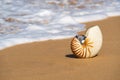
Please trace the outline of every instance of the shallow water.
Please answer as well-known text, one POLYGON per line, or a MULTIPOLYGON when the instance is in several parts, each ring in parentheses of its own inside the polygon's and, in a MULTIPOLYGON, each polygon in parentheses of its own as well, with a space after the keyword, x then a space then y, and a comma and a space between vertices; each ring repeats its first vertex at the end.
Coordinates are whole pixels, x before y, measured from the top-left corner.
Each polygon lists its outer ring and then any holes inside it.
POLYGON ((119 16, 120 14, 120 1, 118 0, 78 0, 78 2, 72 2, 72 1, 73 0, 68 0, 69 2, 66 0, 0 0, 0 49, 2 49, 18 44, 37 41, 42 41, 52 39, 61 39, 71 37, 75 35, 79 31, 85 30, 84 26, 86 26, 83 24, 79 24, 82 22, 86 22, 104 19, 111 16, 119 16))

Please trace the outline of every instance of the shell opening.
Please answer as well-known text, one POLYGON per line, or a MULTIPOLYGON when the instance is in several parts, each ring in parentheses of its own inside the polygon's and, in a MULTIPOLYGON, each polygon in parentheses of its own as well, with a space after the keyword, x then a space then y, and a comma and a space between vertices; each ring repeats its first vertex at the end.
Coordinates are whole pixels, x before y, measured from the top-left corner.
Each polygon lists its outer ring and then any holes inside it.
POLYGON ((79 40, 82 45, 85 41, 86 37, 85 35, 76 35, 75 37, 79 40))

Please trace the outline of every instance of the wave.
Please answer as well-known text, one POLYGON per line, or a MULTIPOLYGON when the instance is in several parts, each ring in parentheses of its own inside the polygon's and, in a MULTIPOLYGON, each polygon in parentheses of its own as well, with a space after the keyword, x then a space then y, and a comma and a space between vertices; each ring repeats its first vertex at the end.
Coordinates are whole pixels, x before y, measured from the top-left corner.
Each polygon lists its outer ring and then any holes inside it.
POLYGON ((85 24, 81 24, 81 23, 93 21, 100 20, 113 16, 120 16, 120 1, 118 0, 75 0, 71 0, 68 2, 66 2, 67 0, 22 0, 1 0, 0 3, 0 27, 0 50, 19 44, 28 43, 38 41, 43 41, 53 39, 51 40, 60 39, 69 38, 73 36, 78 32, 85 30, 85 24), (79 2, 74 2, 77 1, 79 2))

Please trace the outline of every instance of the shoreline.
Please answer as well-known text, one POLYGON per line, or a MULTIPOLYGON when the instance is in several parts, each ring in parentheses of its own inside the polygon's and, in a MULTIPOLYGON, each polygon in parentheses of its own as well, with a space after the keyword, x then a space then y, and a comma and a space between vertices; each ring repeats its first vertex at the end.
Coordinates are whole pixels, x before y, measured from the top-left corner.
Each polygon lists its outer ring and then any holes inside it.
MULTIPOLYGON (((55 41, 53 40, 58 40, 69 39, 73 37, 66 37, 68 38, 63 38, 53 39, 49 39, 45 40, 47 39, 43 40, 37 40, 25 42, 21 43, 23 42, 19 43, 15 44, 17 45, 12 45, 5 48, 1 48, 0 51, 5 49, 10 48, 12 47, 21 45, 26 44, 30 44, 36 42, 42 42, 51 40, 55 41)), ((83 22, 79 24, 84 24, 86 25, 85 28, 86 30, 88 26, 86 24, 89 23, 93 22, 97 22, 109 19, 109 18, 113 18, 120 17, 120 16, 112 16, 108 17, 104 18, 106 19, 102 19, 93 21, 83 22)), ((76 34, 78 33, 80 32, 76 32, 76 34)), ((91 25, 94 26, 96 25, 91 25)), ((83 32, 85 31, 80 31, 83 32)), ((90 25, 89 27, 91 27, 90 25)))
POLYGON ((113 17, 106 19, 98 21, 90 22, 84 24, 86 24, 86 28, 88 28, 94 25, 99 25, 102 31, 103 35, 103 44, 102 48, 97 56, 93 58, 85 59, 78 59, 72 56, 70 56, 72 53, 70 49, 70 46, 71 38, 67 39, 57 40, 51 40, 39 42, 37 42, 22 44, 11 47, 5 49, 0 51, 0 77, 1 80, 48 80, 52 79, 57 80, 78 80, 82 79, 99 80, 118 80, 120 79, 119 74, 120 76, 120 68, 119 70, 120 64, 119 62, 120 58, 119 50, 120 44, 120 35, 119 37, 120 31, 120 16, 116 16, 118 17, 113 17))

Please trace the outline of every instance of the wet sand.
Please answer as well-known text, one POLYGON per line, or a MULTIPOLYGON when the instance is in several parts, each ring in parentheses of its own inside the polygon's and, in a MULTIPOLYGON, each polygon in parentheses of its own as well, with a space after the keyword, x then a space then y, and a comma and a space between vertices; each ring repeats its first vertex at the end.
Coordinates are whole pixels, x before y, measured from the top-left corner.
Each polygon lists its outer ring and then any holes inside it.
POLYGON ((70 44, 71 38, 70 39, 56 40, 52 40, 40 42, 36 42, 32 43, 19 45, 5 49, 1 51, 0 52, 0 80, 120 80, 120 33, 120 17, 113 17, 104 20, 86 23, 88 29, 88 26, 99 25, 103 33, 103 39, 104 37, 102 49, 100 50, 99 55, 93 58, 85 59, 78 59, 71 55, 72 53, 70 48, 70 44))

